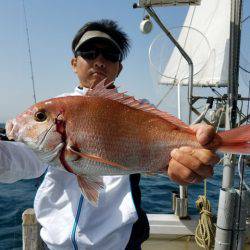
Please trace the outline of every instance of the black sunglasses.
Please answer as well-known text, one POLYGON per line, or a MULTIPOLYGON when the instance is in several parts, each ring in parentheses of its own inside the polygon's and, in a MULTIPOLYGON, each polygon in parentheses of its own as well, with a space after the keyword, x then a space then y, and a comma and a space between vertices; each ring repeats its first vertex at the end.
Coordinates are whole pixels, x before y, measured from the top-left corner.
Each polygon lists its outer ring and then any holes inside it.
POLYGON ((80 56, 84 59, 93 60, 97 58, 100 54, 107 60, 115 63, 116 62, 121 61, 121 53, 117 52, 113 52, 109 50, 101 48, 92 48, 88 50, 84 50, 78 51, 76 52, 76 56, 80 56))

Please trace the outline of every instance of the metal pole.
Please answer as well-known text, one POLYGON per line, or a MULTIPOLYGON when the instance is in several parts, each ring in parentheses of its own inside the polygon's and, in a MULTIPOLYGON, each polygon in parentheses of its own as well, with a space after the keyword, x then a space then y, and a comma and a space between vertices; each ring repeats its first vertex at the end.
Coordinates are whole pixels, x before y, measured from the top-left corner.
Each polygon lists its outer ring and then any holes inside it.
MULTIPOLYGON (((188 195, 187 191, 187 187, 182 185, 180 185, 179 188, 180 199, 180 203, 184 205, 180 206, 178 206, 178 201, 177 199, 177 204, 176 209, 177 207, 176 214, 179 215, 181 217, 186 217, 188 213, 187 212, 188 206, 187 195, 188 195)), ((178 114, 178 118, 181 119, 181 87, 179 83, 177 86, 177 102, 178 114)))
MULTIPOLYGON (((241 16, 242 0, 231 0, 231 15, 230 38, 230 57, 231 59, 229 63, 229 80, 228 95, 228 99, 226 117, 226 130, 230 129, 236 126, 237 112, 238 85, 239 63, 239 59, 240 37, 240 24, 241 16)), ((226 168, 223 172, 223 178, 222 187, 227 188, 231 188, 233 184, 234 172, 234 160, 229 159, 232 158, 227 155, 228 159, 226 161, 225 168, 226 168)))
POLYGON ((226 189, 222 188, 220 191, 220 196, 217 215, 217 226, 215 242, 215 250, 230 250, 232 233, 233 225, 234 210, 236 191, 233 189, 226 189))
POLYGON ((177 104, 178 114, 178 118, 181 119, 181 86, 179 83, 177 86, 177 104))
MULTIPOLYGON (((236 204, 235 199, 231 199, 228 195, 224 195, 223 191, 224 192, 233 192, 233 184, 235 168, 235 160, 228 153, 224 157, 224 166, 223 173, 222 188, 220 194, 218 211, 217 220, 217 225, 215 243, 215 250, 222 250, 232 249, 233 242, 232 235, 233 226, 236 215, 234 213, 236 204), (223 214, 227 214, 229 210, 233 217, 231 218, 224 217, 223 214)), ((240 38, 240 25, 242 4, 242 0, 231 0, 231 12, 230 35, 230 55, 229 68, 228 99, 226 111, 226 130, 227 130, 236 126, 237 112, 238 86, 239 62, 240 38)))
POLYGON ((244 248, 245 235, 246 227, 247 212, 248 200, 248 194, 246 190, 236 190, 236 205, 237 203, 235 210, 235 221, 233 229, 233 236, 232 245, 232 249, 239 250, 245 249, 244 248))

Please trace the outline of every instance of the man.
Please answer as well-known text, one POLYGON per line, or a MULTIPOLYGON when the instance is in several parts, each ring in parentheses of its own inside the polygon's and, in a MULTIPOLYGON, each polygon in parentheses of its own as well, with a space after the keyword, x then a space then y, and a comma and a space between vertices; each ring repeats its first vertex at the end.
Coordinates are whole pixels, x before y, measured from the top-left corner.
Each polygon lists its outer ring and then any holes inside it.
MULTIPOLYGON (((37 156, 24 145, 20 143, 1 141, 0 146, 0 182, 13 182, 25 178, 34 178, 39 176, 47 170, 44 180, 39 188, 34 201, 34 207, 38 221, 42 225, 41 236, 49 249, 79 249, 116 250, 130 249, 136 250, 141 248, 141 243, 148 238, 149 231, 148 222, 145 214, 140 206, 141 201, 139 185, 140 175, 122 176, 103 176, 105 188, 101 193, 98 207, 94 207, 83 198, 74 175, 51 166, 45 166, 38 160, 37 156)), ((84 25, 78 32, 72 42, 74 57, 70 63, 79 80, 79 85, 73 93, 65 94, 61 96, 74 95, 84 95, 89 88, 94 86, 104 78, 107 84, 115 80, 122 69, 122 61, 125 57, 129 48, 129 42, 126 34, 119 29, 115 22, 108 20, 104 20, 97 22, 91 22, 84 25)), ((198 151, 184 146, 184 148, 173 150, 171 163, 165 168, 171 178, 177 182, 182 184, 195 183, 212 175, 213 169, 211 165, 217 161, 217 157, 211 151, 204 149, 198 151)), ((200 142, 206 145, 213 137, 213 129, 198 125, 194 129, 200 142)))

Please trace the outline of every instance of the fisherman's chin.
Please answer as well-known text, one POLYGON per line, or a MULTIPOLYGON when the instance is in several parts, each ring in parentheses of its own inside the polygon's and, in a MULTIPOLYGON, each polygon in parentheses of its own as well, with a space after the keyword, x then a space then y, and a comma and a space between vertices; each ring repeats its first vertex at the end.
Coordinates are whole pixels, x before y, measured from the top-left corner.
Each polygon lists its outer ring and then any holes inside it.
POLYGON ((90 86, 94 87, 101 82, 107 77, 102 74, 95 74, 93 75, 92 76, 92 85, 90 86))

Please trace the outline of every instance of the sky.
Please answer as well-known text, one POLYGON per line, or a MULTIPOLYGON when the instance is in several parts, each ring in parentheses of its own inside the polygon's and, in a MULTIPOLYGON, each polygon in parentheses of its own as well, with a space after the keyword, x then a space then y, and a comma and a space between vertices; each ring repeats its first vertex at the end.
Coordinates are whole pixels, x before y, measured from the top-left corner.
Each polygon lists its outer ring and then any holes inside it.
MULTIPOLYGON (((132 41, 132 45, 130 53, 127 58, 123 63, 123 70, 116 82, 121 88, 137 98, 146 98, 156 104, 164 93, 154 82, 152 75, 152 67, 149 66, 148 51, 150 45, 157 35, 161 33, 160 28, 154 23, 152 32, 146 35, 141 33, 139 27, 141 21, 146 13, 143 9, 133 9, 132 6, 135 1, 127 0, 74 0, 70 1, 62 0, 45 0, 41 1, 29 0, 24 0, 26 9, 28 25, 35 84, 36 95, 38 101, 53 97, 65 92, 72 92, 78 81, 71 68, 70 61, 72 57, 71 46, 71 41, 75 34, 82 25, 87 22, 104 18, 112 19, 118 22, 119 26, 126 32, 132 41)), ((1 109, 0 116, 0 123, 14 117, 28 107, 33 104, 33 97, 31 75, 28 53, 28 49, 22 0, 16 0, 8 1, 0 0, 0 105, 1 109)), ((178 26, 182 25, 187 11, 187 7, 170 7, 166 8, 157 8, 156 11, 168 27, 178 26)), ((173 103, 167 101, 166 106, 173 106, 173 103)))

